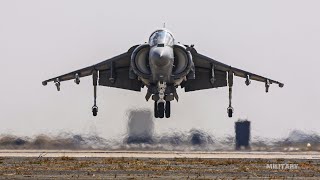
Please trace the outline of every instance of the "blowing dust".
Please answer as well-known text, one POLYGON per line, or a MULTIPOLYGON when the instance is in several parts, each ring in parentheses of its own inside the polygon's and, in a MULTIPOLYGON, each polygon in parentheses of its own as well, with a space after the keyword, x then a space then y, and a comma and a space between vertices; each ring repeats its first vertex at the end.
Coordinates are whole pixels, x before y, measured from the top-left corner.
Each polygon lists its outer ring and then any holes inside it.
MULTIPOLYGON (((165 134, 155 134, 154 132, 155 126, 152 112, 147 109, 140 109, 136 110, 130 110, 127 114, 127 132, 123 137, 116 139, 106 139, 97 135, 86 135, 67 133, 62 133, 55 136, 51 136, 43 134, 32 137, 20 137, 6 134, 0 136, 0 149, 50 149, 87 150, 148 150, 179 151, 232 151, 235 147, 235 140, 233 136, 222 137, 218 138, 211 134, 200 129, 192 129, 186 132, 173 132, 165 134)), ((315 133, 307 133, 295 130, 290 133, 288 137, 280 139, 269 139, 257 137, 251 138, 251 151, 295 151, 320 150, 320 136, 315 133)))

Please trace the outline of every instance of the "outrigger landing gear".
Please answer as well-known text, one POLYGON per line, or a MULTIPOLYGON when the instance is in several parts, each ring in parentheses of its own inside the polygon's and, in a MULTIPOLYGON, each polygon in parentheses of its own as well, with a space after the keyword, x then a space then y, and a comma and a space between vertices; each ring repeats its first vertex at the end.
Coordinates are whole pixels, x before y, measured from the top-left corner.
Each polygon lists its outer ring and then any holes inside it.
POLYGON ((231 118, 233 114, 233 108, 229 106, 227 109, 228 114, 228 118, 229 116, 231 118))
POLYGON ((232 94, 233 78, 233 73, 234 72, 230 71, 228 73, 228 78, 229 94, 229 107, 227 109, 228 117, 230 117, 231 118, 233 114, 234 110, 232 106, 232 94))
POLYGON ((94 105, 92 108, 92 110, 93 116, 97 116, 98 108, 98 107, 94 105))
POLYGON ((92 110, 93 116, 97 116, 98 108, 96 104, 97 90, 97 82, 98 76, 97 71, 93 71, 92 77, 93 77, 94 94, 94 104, 92 108, 92 110))

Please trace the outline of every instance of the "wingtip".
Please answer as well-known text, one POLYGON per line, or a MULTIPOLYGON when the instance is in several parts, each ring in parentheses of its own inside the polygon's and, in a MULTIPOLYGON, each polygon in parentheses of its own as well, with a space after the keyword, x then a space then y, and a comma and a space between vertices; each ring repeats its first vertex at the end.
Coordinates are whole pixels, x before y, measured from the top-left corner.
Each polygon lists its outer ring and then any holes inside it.
POLYGON ((279 87, 282 88, 284 87, 284 84, 283 83, 279 83, 279 87))
POLYGON ((42 84, 44 86, 48 85, 47 84, 47 81, 43 81, 42 84))

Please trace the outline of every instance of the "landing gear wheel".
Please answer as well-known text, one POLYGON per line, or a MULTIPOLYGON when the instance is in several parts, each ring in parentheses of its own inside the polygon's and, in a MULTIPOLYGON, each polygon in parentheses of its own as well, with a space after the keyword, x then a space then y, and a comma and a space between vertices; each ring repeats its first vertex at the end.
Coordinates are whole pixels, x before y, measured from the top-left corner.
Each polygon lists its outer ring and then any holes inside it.
POLYGON ((165 109, 165 105, 164 102, 159 102, 158 105, 158 112, 159 118, 164 118, 165 109))
POLYGON ((93 106, 92 109, 93 116, 97 116, 98 108, 97 106, 93 106))
POLYGON ((233 109, 234 108, 230 107, 226 110, 228 111, 228 117, 231 118, 233 114, 233 109))
POLYGON ((156 100, 154 103, 154 116, 155 118, 159 118, 158 106, 156 100))
POLYGON ((168 101, 166 102, 165 111, 165 116, 166 118, 170 118, 171 112, 171 108, 170 101, 168 101))

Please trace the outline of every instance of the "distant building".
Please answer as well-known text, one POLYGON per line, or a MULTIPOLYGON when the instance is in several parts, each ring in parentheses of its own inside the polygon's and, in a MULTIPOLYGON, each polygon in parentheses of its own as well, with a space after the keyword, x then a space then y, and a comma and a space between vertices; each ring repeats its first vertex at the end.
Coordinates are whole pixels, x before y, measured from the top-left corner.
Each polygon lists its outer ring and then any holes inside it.
POLYGON ((152 113, 150 110, 146 109, 141 109, 137 110, 135 109, 133 110, 129 110, 128 115, 127 133, 126 142, 128 144, 138 144, 145 143, 149 144, 153 143, 154 124, 153 119, 152 113))
POLYGON ((248 150, 249 148, 250 150, 250 121, 246 120, 242 120, 240 119, 236 122, 235 123, 235 135, 236 133, 235 142, 236 140, 235 145, 236 150, 240 150, 242 146, 243 147, 248 150))

